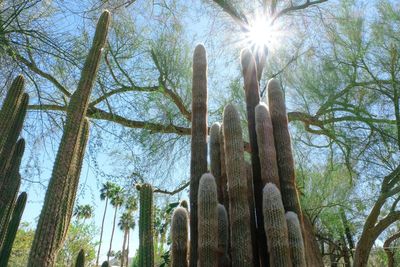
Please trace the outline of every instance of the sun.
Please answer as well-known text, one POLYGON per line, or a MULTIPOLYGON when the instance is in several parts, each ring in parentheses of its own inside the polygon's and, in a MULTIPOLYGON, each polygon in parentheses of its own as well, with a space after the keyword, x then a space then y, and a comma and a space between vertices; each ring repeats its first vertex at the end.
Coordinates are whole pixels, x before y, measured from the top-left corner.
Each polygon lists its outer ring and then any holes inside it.
POLYGON ((283 35, 283 32, 277 24, 271 23, 271 20, 266 17, 261 15, 253 18, 245 28, 243 32, 243 38, 242 42, 244 42, 243 46, 251 48, 254 51, 274 51, 279 47, 280 41, 283 35))

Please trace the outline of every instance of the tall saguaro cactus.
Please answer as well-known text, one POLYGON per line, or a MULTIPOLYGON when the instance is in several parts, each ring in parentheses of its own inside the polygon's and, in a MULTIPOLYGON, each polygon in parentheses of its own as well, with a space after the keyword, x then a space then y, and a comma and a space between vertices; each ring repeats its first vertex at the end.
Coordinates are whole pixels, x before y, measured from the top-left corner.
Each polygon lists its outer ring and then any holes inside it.
POLYGON ((217 186, 214 177, 209 173, 202 175, 199 185, 198 200, 198 235, 199 233, 198 242, 198 263, 199 267, 212 267, 217 266, 218 260, 218 213, 217 186))
POLYGON ((171 267, 188 267, 188 253, 189 249, 188 244, 188 224, 189 222, 187 209, 183 207, 179 207, 175 209, 172 217, 171 230, 171 238, 172 242, 171 247, 171 267))
MULTIPOLYGON (((260 101, 259 88, 257 73, 257 68, 255 60, 250 50, 246 49, 242 51, 241 56, 242 74, 243 72, 245 94, 249 137, 251 152, 251 158, 253 179, 253 183, 256 217, 258 226, 263 225, 262 208, 262 193, 263 183, 261 175, 260 159, 259 157, 257 139, 256 131, 255 110, 260 101)), ((267 244, 263 227, 257 227, 257 243, 258 248, 253 248, 253 252, 255 257, 254 262, 254 266, 259 266, 260 262, 262 267, 267 264, 267 254, 262 251, 262 248, 266 247, 267 244)))
POLYGON ((270 266, 279 267, 285 267, 292 266, 291 261, 289 247, 288 235, 284 207, 283 207, 281 195, 278 188, 272 183, 267 183, 263 190, 263 202, 264 224, 268 242, 268 247, 270 255, 270 266))
POLYGON ((52 174, 46 194, 44 203, 31 249, 28 266, 53 266, 55 262, 57 253, 61 247, 67 231, 71 216, 75 195, 75 178, 79 171, 81 164, 77 159, 82 149, 82 145, 79 141, 85 126, 85 119, 91 92, 96 76, 101 58, 102 50, 106 42, 107 34, 110 21, 110 12, 104 11, 98 22, 95 33, 92 46, 86 59, 77 89, 71 97, 68 107, 66 121, 63 134, 56 158, 52 174))
POLYGON ((246 177, 246 172, 244 164, 244 149, 243 145, 242 132, 239 115, 234 105, 229 104, 224 108, 223 121, 223 129, 225 140, 225 158, 228 184, 229 204, 230 231, 231 235, 231 254, 232 266, 252 266, 253 261, 250 220, 250 213, 247 196, 248 192, 246 177))
POLYGON ((198 232, 197 227, 197 205, 198 197, 197 199, 200 177, 207 172, 207 137, 208 133, 207 116, 207 64, 206 51, 204 46, 200 44, 196 46, 193 57, 192 99, 192 116, 191 120, 192 124, 191 131, 191 152, 190 175, 190 247, 190 267, 196 267, 197 263, 198 232))
POLYGON ((140 192, 140 203, 139 226, 139 266, 144 267, 154 267, 154 244, 153 237, 154 235, 153 230, 154 226, 153 201, 153 187, 149 184, 142 184, 138 188, 140 192))

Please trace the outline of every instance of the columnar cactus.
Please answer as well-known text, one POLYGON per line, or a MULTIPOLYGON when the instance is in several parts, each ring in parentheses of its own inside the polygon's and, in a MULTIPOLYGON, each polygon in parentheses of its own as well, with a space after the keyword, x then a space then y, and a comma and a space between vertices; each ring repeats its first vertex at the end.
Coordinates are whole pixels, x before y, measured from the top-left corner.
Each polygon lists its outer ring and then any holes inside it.
POLYGON ((84 267, 85 265, 85 253, 83 249, 82 248, 79 252, 79 253, 76 260, 75 267, 84 267))
MULTIPOLYGON (((219 139, 220 149, 220 154, 221 170, 220 181, 219 185, 221 186, 221 189, 223 197, 222 203, 226 208, 229 207, 229 199, 227 185, 227 178, 226 169, 224 144, 225 144, 223 132, 223 125, 220 125, 219 139)), ((228 218, 229 216, 229 210, 227 210, 228 214, 228 218)))
POLYGON ((284 267, 291 266, 291 261, 289 247, 287 227, 285 216, 285 213, 282 201, 281 195, 278 188, 272 183, 267 183, 263 190, 263 206, 264 224, 266 235, 267 236, 270 262, 270 266, 279 267, 284 267))
POLYGON ((108 262, 109 261, 104 261, 101 266, 102 267, 109 267, 110 266, 108 262))
POLYGON ((283 202, 286 211, 293 211, 301 217, 301 212, 298 194, 295 183, 295 175, 294 162, 292 152, 291 141, 288 126, 288 120, 286 111, 286 107, 282 90, 281 90, 279 82, 275 79, 271 79, 268 83, 268 96, 271 119, 273 127, 273 131, 275 146, 277 153, 277 161, 280 180, 280 189, 284 197, 283 202))
MULTIPOLYGON (((245 94, 247 114, 249 137, 251 152, 251 157, 255 205, 257 225, 263 225, 262 208, 262 192, 263 184, 261 176, 260 160, 258 152, 255 117, 255 109, 260 101, 259 88, 256 63, 254 58, 250 50, 246 49, 242 51, 241 56, 242 74, 243 72, 245 94)), ((267 261, 266 255, 262 250, 267 244, 263 227, 257 227, 257 240, 258 250, 252 249, 255 256, 254 263, 257 267, 261 262, 261 266, 265 266, 267 261), (260 259, 256 258, 259 254, 260 259)))
POLYGON ((190 247, 190 267, 196 267, 197 263, 198 229, 197 231, 197 197, 200 178, 203 173, 207 172, 207 137, 208 133, 207 116, 207 64, 206 51, 203 45, 200 44, 196 46, 193 57, 192 97, 192 124, 191 133, 192 137, 191 142, 191 153, 190 176, 190 247))
POLYGON ((262 182, 265 186, 266 183, 274 183, 280 189, 280 184, 279 177, 274 140, 273 129, 271 119, 268 108, 264 103, 261 103, 255 107, 255 117, 257 138, 259 153, 261 170, 261 174, 262 182))
POLYGON ((154 244, 153 239, 154 235, 153 230, 154 230, 153 197, 153 187, 149 184, 143 184, 139 186, 140 196, 140 203, 139 226, 139 266, 144 267, 154 267, 154 244))
POLYGON ((216 179, 218 196, 218 201, 219 203, 223 203, 223 187, 221 177, 221 153, 219 137, 220 129, 220 125, 219 123, 215 123, 211 126, 210 133, 210 170, 212 174, 215 178, 216 179))
POLYGON ((199 185, 198 200, 198 266, 203 267, 213 267, 217 266, 218 260, 218 211, 217 188, 215 179, 210 172, 202 175, 199 185))
POLYGON ((1 247, 3 239, 7 230, 7 228, 13 209, 14 204, 18 193, 21 182, 21 178, 19 172, 19 170, 23 154, 24 153, 25 143, 24 139, 20 139, 15 146, 15 148, 10 157, 10 163, 4 173, 0 173, 0 247, 1 247))
POLYGON ((290 251, 291 258, 293 267, 306 267, 304 244, 302 234, 300 223, 297 214, 290 211, 285 214, 286 222, 287 222, 288 236, 290 251))
POLYGON ((27 198, 27 194, 23 191, 18 198, 15 206, 13 210, 12 217, 8 227, 4 242, 0 252, 0 266, 7 266, 8 261, 11 253, 12 246, 14 242, 16 235, 25 206, 27 198))
POLYGON ((84 127, 84 121, 89 103, 89 99, 96 76, 101 58, 102 50, 106 42, 107 35, 110 19, 110 12, 104 11, 99 20, 91 48, 85 62, 77 89, 73 94, 68 105, 67 116, 63 134, 56 158, 52 174, 46 194, 44 203, 31 249, 28 266, 53 266, 55 262, 57 253, 61 247, 67 231, 74 201, 75 192, 70 191, 76 189, 73 185, 75 177, 80 173, 78 169, 80 165, 76 160, 80 150, 81 145, 79 141, 81 135, 84 127))
POLYGON ((250 215, 249 207, 247 198, 245 197, 248 193, 246 177, 246 172, 244 164, 244 151, 241 125, 239 115, 234 105, 229 104, 224 108, 223 121, 223 128, 225 140, 225 159, 228 183, 229 205, 230 230, 231 238, 231 258, 233 266, 251 266, 253 263, 253 257, 251 236, 250 215))
POLYGON ((189 233, 188 224, 189 222, 187 209, 183 207, 179 207, 175 209, 172 217, 171 230, 171 267, 188 267, 188 254, 189 250, 188 241, 188 231, 189 233))
POLYGON ((218 266, 221 267, 230 267, 229 248, 229 224, 227 212, 225 208, 222 204, 218 204, 218 266))

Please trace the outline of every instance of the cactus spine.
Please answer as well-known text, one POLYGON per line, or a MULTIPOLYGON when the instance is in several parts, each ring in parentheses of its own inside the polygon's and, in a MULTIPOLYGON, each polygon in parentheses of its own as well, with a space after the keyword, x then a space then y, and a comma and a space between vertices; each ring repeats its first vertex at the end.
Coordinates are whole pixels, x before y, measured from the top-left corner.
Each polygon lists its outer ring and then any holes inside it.
POLYGON ((197 217, 197 197, 200 178, 207 170, 207 136, 208 132, 207 117, 207 65, 206 50, 202 44, 196 46, 193 57, 192 99, 192 116, 191 120, 192 124, 191 135, 191 153, 190 176, 190 236, 191 238, 190 243, 191 247, 190 252, 190 267, 196 267, 198 258, 197 253, 198 240, 197 217))
POLYGON ((171 230, 171 238, 172 242, 171 247, 171 267, 188 267, 188 250, 189 252, 188 243, 188 213, 185 207, 179 207, 175 209, 172 217, 171 230))
MULTIPOLYGON (((263 225, 262 208, 262 192, 263 184, 261 176, 260 158, 259 157, 256 131, 255 114, 255 109, 260 101, 256 62, 250 50, 246 49, 242 51, 241 56, 242 74, 243 72, 245 94, 247 115, 250 147, 251 149, 251 157, 252 169, 255 206, 255 210, 257 221, 257 225, 263 225)), ((256 229, 257 233, 257 242, 258 248, 253 248, 253 252, 255 256, 254 263, 257 267, 261 262, 261 266, 265 266, 268 260, 265 253, 261 250, 267 246, 265 234, 263 227, 259 227, 256 229)))
POLYGON ((280 186, 276 154, 272 124, 271 119, 268 108, 264 103, 260 103, 260 104, 256 106, 255 113, 256 127, 257 139, 259 152, 261 171, 262 184, 270 183, 274 183, 279 189, 280 186))
POLYGON ((290 253, 293 267, 306 267, 304 244, 301 229, 300 223, 297 214, 290 211, 285 214, 287 224, 290 253))
POLYGON ((231 242, 231 258, 233 266, 252 266, 253 262, 249 205, 246 196, 248 192, 246 177, 246 172, 244 164, 244 149, 243 145, 242 132, 239 115, 234 105, 229 104, 224 108, 223 121, 223 128, 225 140, 225 158, 228 184, 229 204, 229 210, 231 242))
POLYGON ((110 12, 104 11, 98 22, 95 33, 92 46, 86 59, 77 89, 71 97, 67 112, 67 117, 62 138, 57 154, 52 174, 46 194, 44 203, 31 249, 28 266, 53 266, 55 262, 57 253, 61 247, 67 231, 74 201, 75 192, 71 192, 75 187, 73 186, 75 177, 79 173, 78 169, 80 165, 76 160, 80 150, 79 137, 82 133, 90 95, 95 79, 99 65, 103 48, 105 44, 110 20, 110 12))
POLYGON ((2 247, 0 253, 0 266, 7 266, 8 261, 11 253, 12 248, 16 235, 22 215, 22 214, 24 210, 27 198, 27 194, 23 191, 19 196, 16 203, 15 207, 13 211, 12 217, 8 227, 3 246, 2 247))
POLYGON ((267 183, 263 190, 263 207, 264 223, 265 231, 267 236, 269 253, 270 253, 270 266, 279 267, 284 267, 291 266, 291 261, 289 248, 288 235, 284 209, 282 201, 281 195, 278 188, 272 183, 267 183))
POLYGON ((79 252, 79 253, 76 260, 75 267, 84 267, 85 265, 85 253, 83 249, 82 248, 79 252))
POLYGON ((230 267, 229 250, 229 225, 228 216, 227 212, 225 208, 222 204, 218 204, 218 266, 221 267, 230 267))
POLYGON ((213 267, 217 266, 218 260, 217 254, 218 248, 218 212, 217 208, 218 204, 217 199, 217 186, 214 177, 210 173, 206 173, 200 178, 198 197, 198 234, 199 232, 198 241, 198 265, 201 267, 213 267))
POLYGON ((154 244, 153 239, 154 235, 153 230, 153 187, 149 184, 142 184, 139 189, 140 191, 140 203, 139 226, 139 266, 144 267, 154 267, 154 244))
POLYGON ((219 137, 220 129, 220 125, 219 123, 215 123, 211 126, 210 133, 210 170, 212 174, 215 178, 216 179, 218 196, 218 201, 219 203, 223 203, 223 186, 221 178, 221 153, 219 137))

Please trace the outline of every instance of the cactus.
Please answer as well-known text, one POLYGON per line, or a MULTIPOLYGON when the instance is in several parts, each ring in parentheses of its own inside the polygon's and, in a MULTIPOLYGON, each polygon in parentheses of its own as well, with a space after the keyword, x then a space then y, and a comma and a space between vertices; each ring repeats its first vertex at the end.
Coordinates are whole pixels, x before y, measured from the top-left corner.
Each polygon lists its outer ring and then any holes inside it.
MULTIPOLYGON (((220 125, 219 139, 220 147, 220 155, 221 169, 220 180, 219 184, 221 187, 222 194, 223 196, 223 201, 221 202, 225 207, 229 207, 229 199, 227 185, 227 177, 226 170, 225 155, 224 144, 225 144, 223 132, 223 125, 220 125)), ((228 214, 228 218, 229 216, 229 210, 227 210, 228 214)))
POLYGON ((8 91, 3 103, 2 107, 0 111, 0 154, 3 150, 6 143, 7 145, 7 138, 11 130, 13 124, 16 118, 18 113, 18 109, 20 105, 23 94, 23 89, 25 81, 23 76, 19 74, 14 80, 8 91))
POLYGON ((292 152, 291 141, 288 126, 288 121, 283 93, 278 82, 275 78, 268 81, 268 95, 269 103, 275 146, 277 153, 277 159, 280 182, 280 189, 284 197, 283 202, 286 211, 293 211, 301 217, 301 212, 298 195, 295 184, 295 177, 294 162, 292 152))
POLYGON ((8 227, 3 246, 2 246, 0 254, 0 266, 7 266, 8 261, 10 256, 13 244, 15 239, 22 215, 22 214, 24 210, 27 198, 27 194, 23 191, 19 196, 16 203, 15 207, 13 211, 11 220, 8 227))
POLYGON ((21 98, 17 105, 14 116, 10 119, 11 121, 9 131, 5 133, 2 139, 5 143, 0 147, 0 173, 3 173, 8 167, 10 163, 10 159, 9 156, 11 155, 19 136, 22 129, 23 123, 26 113, 29 98, 28 94, 24 93, 21 98))
POLYGON ((109 261, 104 261, 101 266, 102 267, 110 267, 109 263, 107 262, 109 261))
POLYGON ((84 249, 81 249, 79 252, 79 253, 76 260, 75 267, 84 267, 85 265, 85 254, 84 249))
POLYGON ((139 266, 144 267, 154 267, 154 244, 153 239, 154 235, 153 230, 153 221, 154 217, 153 212, 153 187, 149 184, 143 184, 139 186, 140 192, 140 204, 139 227, 139 266))
POLYGON ((190 173, 190 237, 191 235, 190 243, 191 247, 190 252, 190 267, 196 267, 197 263, 198 229, 197 231, 197 197, 200 177, 207 171, 207 136, 208 132, 207 117, 207 65, 206 50, 202 44, 196 46, 193 57, 192 99, 192 116, 191 120, 192 124, 191 154, 190 173))
POLYGON ((236 109, 232 104, 228 104, 224 109, 223 120, 223 129, 225 141, 225 159, 228 183, 229 205, 229 211, 231 242, 231 260, 233 266, 251 266, 253 263, 253 257, 251 236, 250 215, 248 201, 246 197, 248 191, 246 179, 246 172, 244 164, 244 149, 243 145, 242 132, 239 115, 236 109))
POLYGON ((172 242, 171 247, 171 267, 188 267, 188 253, 189 249, 188 244, 188 213, 185 207, 179 207, 175 209, 172 217, 171 230, 171 238, 172 242))
POLYGON ((212 267, 217 266, 218 259, 217 255, 218 249, 218 231, 217 188, 215 178, 209 173, 204 173, 201 178, 199 183, 198 202, 198 266, 203 267, 212 267))
POLYGON ((110 12, 104 11, 99 20, 94 37, 93 43, 85 62, 77 89, 71 97, 68 107, 66 121, 63 134, 54 165, 52 174, 46 194, 45 199, 30 253, 28 266, 53 266, 55 262, 57 253, 61 247, 67 231, 74 201, 75 193, 70 191, 76 189, 73 185, 81 164, 77 160, 81 145, 79 141, 81 135, 84 130, 84 121, 88 107, 90 94, 95 80, 101 57, 101 52, 105 44, 110 20, 110 12))
POLYGON ((210 170, 213 176, 215 177, 217 185, 218 201, 219 203, 223 203, 223 186, 221 176, 221 153, 219 137, 220 131, 220 125, 219 123, 215 123, 211 126, 210 133, 210 170))
POLYGON ((261 168, 261 175, 263 186, 267 183, 274 183, 279 190, 280 186, 278 170, 275 147, 273 131, 271 119, 268 108, 264 103, 260 103, 260 104, 256 106, 255 113, 256 128, 257 138, 259 153, 261 168))
POLYGON ((3 239, 7 230, 7 228, 12 212, 15 200, 16 200, 19 189, 21 182, 21 178, 19 173, 19 169, 25 147, 25 143, 24 139, 20 139, 15 146, 15 148, 10 158, 11 163, 5 173, 0 174, 0 224, 0 247, 1 247, 3 239))
POLYGON ((229 248, 229 224, 227 212, 225 208, 222 204, 218 204, 218 266, 221 267, 230 267, 229 248))
POLYGON ((287 227, 284 208, 282 201, 281 195, 279 189, 272 183, 267 183, 263 190, 263 203, 264 226, 268 242, 269 255, 270 261, 270 266, 279 267, 284 267, 291 266, 291 261, 289 247, 287 227))
POLYGON ((287 225, 288 233, 288 237, 290 250, 291 260, 294 267, 306 267, 304 244, 301 229, 300 223, 297 214, 290 211, 285 214, 287 225))
MULTIPOLYGON (((262 208, 262 192, 263 184, 261 176, 260 158, 259 157, 256 131, 255 114, 255 109, 260 101, 259 89, 256 64, 255 60, 250 50, 246 49, 242 51, 241 56, 242 74, 243 72, 245 94, 247 115, 248 125, 249 139, 251 151, 251 158, 253 178, 253 183, 256 215, 257 221, 257 225, 263 225, 262 208)), ((266 255, 263 250, 267 245, 265 234, 263 227, 257 227, 257 240, 258 250, 253 247, 254 259, 254 266, 258 266, 261 262, 261 266, 265 266, 267 261, 266 255)))
POLYGON ((189 205, 187 201, 186 200, 182 200, 180 203, 180 207, 182 207, 186 209, 188 212, 189 206, 189 205))

